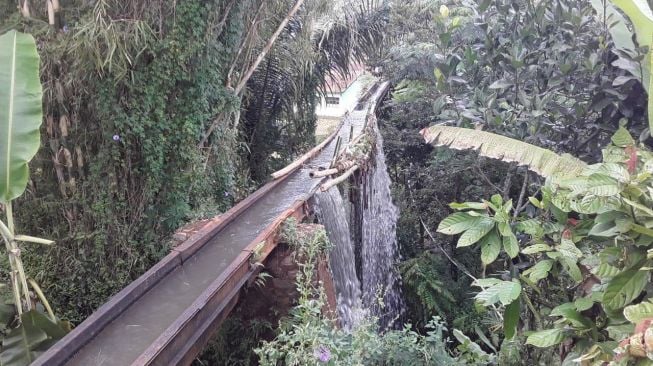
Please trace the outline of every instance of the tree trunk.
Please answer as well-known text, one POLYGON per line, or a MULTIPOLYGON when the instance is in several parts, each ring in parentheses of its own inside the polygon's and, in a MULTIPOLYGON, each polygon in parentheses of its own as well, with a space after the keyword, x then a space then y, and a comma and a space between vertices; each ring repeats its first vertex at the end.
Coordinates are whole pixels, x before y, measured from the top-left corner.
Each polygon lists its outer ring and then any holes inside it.
POLYGON ((304 2, 304 0, 297 0, 294 6, 283 20, 279 25, 263 49, 259 54, 257 58, 245 74, 241 79, 239 83, 235 89, 235 92, 238 96, 245 87, 248 81, 251 77, 256 69, 266 56, 276 41, 276 40, 288 23, 297 12, 301 6, 304 2))
POLYGON ((20 11, 23 17, 28 18, 30 18, 31 14, 30 13, 30 8, 29 1, 27 0, 23 0, 22 5, 21 3, 20 11))
MULTIPOLYGON (((279 25, 253 64, 249 68, 238 84, 234 91, 235 95, 239 96, 254 72, 266 56, 287 24, 297 12, 305 0, 297 0, 294 6, 279 25)), ((211 134, 215 129, 222 119, 217 118, 210 124, 209 128, 199 144, 200 147, 204 146, 211 134)), ((236 120, 234 128, 237 126, 238 120, 236 120)))

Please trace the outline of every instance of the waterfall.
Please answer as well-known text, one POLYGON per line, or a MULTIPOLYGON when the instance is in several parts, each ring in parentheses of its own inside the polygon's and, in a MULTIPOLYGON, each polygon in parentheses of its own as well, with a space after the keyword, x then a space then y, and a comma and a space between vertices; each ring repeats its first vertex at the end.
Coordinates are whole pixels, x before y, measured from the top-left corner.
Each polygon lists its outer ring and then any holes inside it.
POLYGON ((319 220, 324 226, 333 247, 330 252, 329 262, 335 286, 337 297, 337 309, 341 324, 344 329, 349 330, 358 324, 363 314, 361 303, 361 296, 360 283, 356 274, 354 250, 350 234, 349 226, 342 197, 337 187, 333 187, 326 192, 319 192, 315 194, 316 204, 316 212, 319 220))
POLYGON ((396 236, 396 224, 399 214, 397 207, 393 204, 390 189, 391 181, 388 173, 383 150, 383 142, 381 134, 377 131, 376 153, 373 166, 365 174, 359 203, 362 209, 361 232, 361 243, 362 299, 364 307, 379 318, 379 325, 384 328, 393 326, 393 322, 403 314, 404 306, 400 291, 400 277, 394 265, 399 258, 396 236))

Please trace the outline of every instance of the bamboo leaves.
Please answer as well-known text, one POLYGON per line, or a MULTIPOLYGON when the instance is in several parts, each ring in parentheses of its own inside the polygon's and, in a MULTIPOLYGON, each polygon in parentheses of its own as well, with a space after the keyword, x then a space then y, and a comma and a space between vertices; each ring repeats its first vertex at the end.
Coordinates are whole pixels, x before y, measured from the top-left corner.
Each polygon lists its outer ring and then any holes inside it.
POLYGON ((39 77, 39 60, 34 39, 31 35, 10 31, 0 37, 0 70, 0 148, 0 203, 6 203, 16 198, 22 194, 26 186, 28 178, 28 163, 36 153, 40 144, 39 130, 42 118, 42 106, 41 102, 42 90, 39 77))

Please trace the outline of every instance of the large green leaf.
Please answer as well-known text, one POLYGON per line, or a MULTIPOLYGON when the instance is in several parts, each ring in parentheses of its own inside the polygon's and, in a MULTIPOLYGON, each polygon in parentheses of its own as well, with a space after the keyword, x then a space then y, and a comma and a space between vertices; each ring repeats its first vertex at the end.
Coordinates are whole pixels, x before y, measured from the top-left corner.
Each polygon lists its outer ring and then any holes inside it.
POLYGON ((609 29, 610 34, 616 47, 617 48, 623 50, 634 50, 636 47, 632 40, 632 34, 628 27, 628 23, 617 9, 608 2, 604 4, 604 0, 590 0, 590 3, 597 13, 598 18, 603 19, 604 15, 608 21, 607 23, 611 25, 609 29))
POLYGON ((481 259, 483 263, 487 265, 493 263, 497 258, 500 252, 501 246, 501 242, 495 230, 490 232, 481 240, 480 248, 481 246, 481 259))
POLYGON ((653 303, 651 298, 639 304, 627 306, 624 309, 624 314, 625 318, 631 322, 636 324, 645 319, 653 318, 653 303))
POLYGON ((518 298, 521 292, 521 285, 515 281, 504 281, 493 278, 488 278, 486 279, 478 279, 472 284, 475 286, 484 287, 484 289, 476 295, 476 299, 486 305, 491 305, 500 302, 504 305, 508 305, 518 298))
POLYGON ((547 277, 553 265, 554 261, 550 259, 546 259, 539 262, 528 270, 523 273, 529 276, 529 278, 532 282, 536 282, 547 277))
POLYGON ((26 186, 28 178, 28 163, 36 153, 40 144, 39 130, 42 120, 42 90, 39 77, 39 58, 33 36, 12 31, 0 36, 0 202, 9 202, 22 194, 26 186))
POLYGON ((517 326, 519 321, 520 313, 520 302, 518 298, 511 303, 507 306, 504 315, 504 333, 506 339, 512 339, 516 332, 517 326))
POLYGON ((464 247, 469 246, 477 242, 493 229, 495 225, 494 221, 488 217, 483 217, 476 222, 473 226, 465 231, 460 237, 457 244, 457 247, 464 247))
POLYGON ((518 241, 516 237, 512 231, 509 231, 508 234, 503 236, 503 245, 504 249, 509 256, 511 258, 515 258, 519 253, 519 245, 518 241))
POLYGON ((565 334, 563 329, 555 328, 535 332, 529 335, 526 341, 526 344, 530 344, 534 346, 544 348, 552 346, 557 344, 561 342, 565 339, 565 334))
POLYGON ((538 243, 532 245, 525 248, 520 251, 524 254, 534 254, 546 251, 549 251, 553 249, 548 245, 543 243, 538 243))
POLYGON ((593 327, 593 322, 586 317, 580 314, 576 307, 575 303, 565 303, 556 307, 551 311, 550 316, 561 316, 575 327, 580 328, 587 329, 593 327))
POLYGON ((593 274, 594 274, 600 278, 606 278, 613 277, 620 273, 621 271, 620 269, 611 265, 607 263, 602 263, 597 267, 596 267, 592 270, 593 274))
POLYGON ((0 353, 0 363, 4 366, 25 366, 31 364, 38 356, 38 349, 40 345, 48 339, 46 332, 39 327, 31 316, 34 311, 30 311, 22 316, 22 323, 16 328, 12 329, 2 341, 2 353, 0 353))
POLYGON ((588 184, 587 191, 597 196, 606 197, 617 195, 621 192, 621 188, 617 180, 611 177, 601 174, 592 174, 588 179, 588 184))
POLYGON ((560 155, 546 149, 503 136, 483 131, 447 126, 432 126, 420 132, 428 143, 438 146, 446 146, 453 149, 462 150, 474 149, 484 156, 508 162, 517 162, 544 177, 555 175, 566 176, 577 176, 586 168, 586 164, 580 160, 568 154, 560 155))
POLYGON ((627 305, 637 297, 643 290, 646 286, 648 279, 648 271, 640 270, 643 264, 641 263, 631 268, 620 273, 611 279, 606 289, 603 297, 603 301, 606 306, 611 309, 618 309, 627 305))
POLYGON ((562 238, 561 243, 558 247, 557 250, 565 257, 576 261, 584 255, 576 246, 572 240, 564 238, 562 238))
POLYGON ((453 235, 458 234, 472 227, 480 218, 472 216, 468 213, 464 212, 458 212, 450 215, 440 222, 437 231, 441 233, 449 235, 453 235))
POLYGON ((21 316, 21 323, 18 327, 11 330, 5 337, 2 342, 2 351, 0 354, 0 365, 5 366, 28 366, 43 352, 51 345, 64 336, 68 331, 65 322, 54 323, 44 314, 36 310, 32 310, 25 313, 21 316))

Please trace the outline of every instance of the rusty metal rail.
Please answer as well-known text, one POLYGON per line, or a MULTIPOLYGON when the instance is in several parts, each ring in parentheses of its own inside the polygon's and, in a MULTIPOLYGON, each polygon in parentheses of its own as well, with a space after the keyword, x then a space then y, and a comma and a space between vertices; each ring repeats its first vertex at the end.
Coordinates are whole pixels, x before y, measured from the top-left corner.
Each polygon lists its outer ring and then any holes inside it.
MULTIPOLYGON (((301 220, 307 214, 306 199, 315 192, 316 186, 302 199, 297 200, 283 211, 243 248, 227 266, 173 322, 132 361, 120 363, 111 359, 111 353, 119 354, 122 349, 109 349, 109 355, 104 357, 102 363, 79 360, 77 356, 89 343, 97 337, 113 322, 154 288, 167 280, 173 272, 193 263, 191 259, 229 225, 241 218, 253 206, 282 184, 292 184, 290 177, 301 169, 303 165, 322 152, 343 129, 339 128, 322 143, 289 166, 280 177, 268 183, 215 220, 209 223, 176 248, 148 271, 113 297, 82 323, 38 358, 32 365, 56 366, 61 365, 188 365, 201 350, 215 330, 222 322, 237 303, 241 289, 257 272, 250 263, 256 251, 256 260, 262 262, 277 246, 280 225, 290 216, 301 220)), ((386 82, 380 89, 366 96, 369 109, 359 112, 366 115, 374 111, 378 99, 383 96, 388 86, 386 82)))

